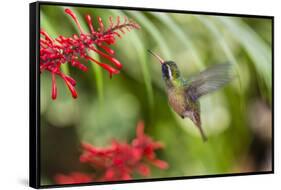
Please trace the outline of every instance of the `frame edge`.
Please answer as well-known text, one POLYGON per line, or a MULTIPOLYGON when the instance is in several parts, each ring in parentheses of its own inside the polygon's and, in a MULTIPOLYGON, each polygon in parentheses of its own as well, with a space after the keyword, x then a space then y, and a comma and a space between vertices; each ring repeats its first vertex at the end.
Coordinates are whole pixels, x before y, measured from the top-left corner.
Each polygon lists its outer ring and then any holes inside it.
POLYGON ((39 2, 34 2, 29 4, 29 62, 29 186, 35 188, 40 188, 40 184, 39 161, 39 152, 38 145, 39 141, 38 134, 39 136, 38 129, 38 113, 37 115, 38 107, 38 101, 37 93, 38 89, 37 70, 37 65, 38 60, 37 59, 38 43, 39 15, 39 2))

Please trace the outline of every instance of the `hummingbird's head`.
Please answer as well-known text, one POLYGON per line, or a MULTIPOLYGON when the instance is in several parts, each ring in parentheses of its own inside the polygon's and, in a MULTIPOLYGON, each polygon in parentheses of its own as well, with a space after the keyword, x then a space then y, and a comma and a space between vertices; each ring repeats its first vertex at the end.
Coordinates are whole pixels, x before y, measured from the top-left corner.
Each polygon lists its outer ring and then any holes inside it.
POLYGON ((180 73, 178 68, 175 62, 171 61, 166 61, 162 63, 162 75, 164 79, 169 80, 178 79, 180 77, 180 73))
POLYGON ((156 54, 155 55, 152 51, 148 50, 148 52, 152 54, 152 55, 158 59, 162 67, 162 73, 163 79, 167 80, 171 80, 176 79, 180 77, 180 72, 175 62, 171 61, 164 61, 161 57, 156 54))

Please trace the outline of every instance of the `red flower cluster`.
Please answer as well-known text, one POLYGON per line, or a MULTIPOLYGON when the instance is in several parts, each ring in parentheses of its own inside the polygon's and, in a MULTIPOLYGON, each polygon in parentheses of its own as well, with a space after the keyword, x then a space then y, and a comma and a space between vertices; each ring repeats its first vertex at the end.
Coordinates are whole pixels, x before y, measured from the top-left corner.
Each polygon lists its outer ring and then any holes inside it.
POLYGON ((64 81, 72 94, 73 98, 77 98, 77 93, 74 87, 77 81, 61 72, 61 65, 67 63, 83 71, 87 71, 87 67, 78 60, 81 58, 95 62, 97 64, 109 72, 110 77, 114 74, 118 74, 120 69, 122 68, 122 64, 118 60, 113 57, 115 52, 108 47, 116 42, 116 36, 121 38, 120 32, 124 34, 125 33, 125 29, 129 31, 132 29, 140 29, 139 25, 125 17, 124 21, 121 24, 120 17, 117 17, 115 25, 111 16, 109 19, 110 24, 107 30, 105 28, 102 19, 98 16, 99 29, 95 30, 92 24, 91 16, 87 14, 85 18, 89 27, 90 33, 85 33, 82 28, 75 14, 69 9, 65 9, 65 13, 71 16, 80 31, 79 35, 74 34, 72 37, 59 36, 58 38, 54 39, 49 36, 47 32, 41 29, 40 34, 41 34, 40 43, 40 71, 42 72, 46 70, 52 73, 52 98, 56 100, 57 94, 56 79, 56 75, 60 76, 64 81), (115 67, 115 68, 107 64, 98 61, 88 55, 87 51, 94 51, 112 63, 115 67))
MULTIPOLYGON (((166 162, 161 160, 156 157, 155 151, 164 147, 160 142, 156 142, 150 137, 144 134, 144 122, 139 122, 137 126, 137 137, 130 144, 126 143, 122 143, 114 141, 110 147, 104 148, 98 148, 86 143, 82 143, 83 154, 80 157, 80 162, 89 164, 93 168, 95 172, 95 176, 92 177, 92 181, 106 181, 127 180, 132 179, 132 174, 137 173, 143 176, 150 176, 150 170, 149 163, 161 169, 165 169, 169 166, 166 162)), ((65 175, 58 175, 55 177, 55 181, 60 184, 65 184, 72 180, 72 181, 76 181, 77 178, 73 178, 71 174, 67 176, 65 175), (58 176, 65 176, 63 177, 58 178, 58 176)), ((80 182, 84 182, 84 178, 81 178, 80 182)), ((88 174, 84 174, 88 176, 88 174)))

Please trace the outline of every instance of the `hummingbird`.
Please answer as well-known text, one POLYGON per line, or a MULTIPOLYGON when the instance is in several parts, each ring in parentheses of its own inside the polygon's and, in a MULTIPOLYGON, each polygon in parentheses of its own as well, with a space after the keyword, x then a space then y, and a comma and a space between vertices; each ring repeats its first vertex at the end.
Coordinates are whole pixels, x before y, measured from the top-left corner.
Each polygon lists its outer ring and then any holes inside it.
POLYGON ((207 138, 203 130, 201 125, 200 108, 199 98, 205 95, 217 90, 225 85, 230 82, 232 78, 230 74, 231 68, 231 64, 218 64, 211 66, 205 70, 197 74, 186 79, 182 76, 179 69, 177 65, 174 61, 165 61, 158 55, 154 53, 150 50, 147 51, 159 60, 162 68, 162 77, 165 83, 168 100, 169 104, 176 113, 182 118, 188 118, 196 125, 199 130, 202 137, 203 141, 207 141, 207 138))

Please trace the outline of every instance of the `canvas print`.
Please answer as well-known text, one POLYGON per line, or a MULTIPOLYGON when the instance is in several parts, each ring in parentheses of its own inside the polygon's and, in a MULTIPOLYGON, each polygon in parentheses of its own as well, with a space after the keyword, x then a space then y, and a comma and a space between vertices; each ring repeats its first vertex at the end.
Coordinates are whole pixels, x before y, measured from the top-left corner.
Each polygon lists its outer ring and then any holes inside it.
POLYGON ((206 176, 264 173, 272 172, 273 104, 272 94, 273 90, 272 35, 273 21, 271 17, 206 14, 187 12, 144 10, 108 7, 49 4, 40 4, 40 90, 40 161, 40 185, 44 186, 92 183, 170 179, 206 176))

